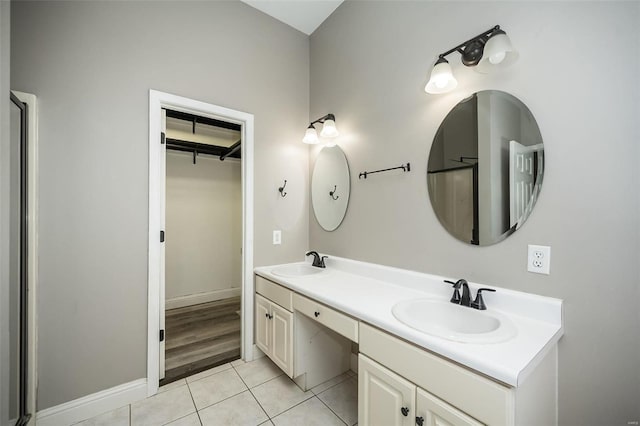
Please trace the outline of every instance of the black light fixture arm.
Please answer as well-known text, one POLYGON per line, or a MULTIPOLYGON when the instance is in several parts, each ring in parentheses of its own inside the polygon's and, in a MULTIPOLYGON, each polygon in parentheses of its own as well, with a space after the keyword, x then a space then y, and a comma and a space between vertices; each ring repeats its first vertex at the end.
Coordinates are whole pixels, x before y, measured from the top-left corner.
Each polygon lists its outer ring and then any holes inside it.
MULTIPOLYGON (((438 61, 443 60, 445 56, 447 56, 455 51, 461 54, 463 57, 468 54, 467 49, 477 43, 479 43, 482 48, 486 42, 491 35, 495 32, 500 31, 500 27, 501 26, 497 25, 492 28, 464 42, 445 52, 440 54, 438 61)), ((480 54, 481 57, 481 51, 480 54)))
POLYGON ((311 122, 309 127, 313 127, 314 124, 318 123, 322 124, 323 123, 327 120, 333 120, 335 123, 335 118, 334 114, 329 113, 322 117, 311 122))

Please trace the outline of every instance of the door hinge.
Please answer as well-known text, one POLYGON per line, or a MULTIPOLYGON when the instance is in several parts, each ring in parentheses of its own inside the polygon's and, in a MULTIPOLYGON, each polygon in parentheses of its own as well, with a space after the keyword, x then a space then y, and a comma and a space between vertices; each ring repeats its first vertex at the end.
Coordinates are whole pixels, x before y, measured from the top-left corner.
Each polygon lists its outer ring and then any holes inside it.
POLYGON ((166 138, 166 136, 164 132, 161 132, 161 144, 165 144, 166 138))
POLYGON ((159 341, 162 342, 165 340, 165 330, 163 329, 161 329, 159 333, 159 341))
POLYGON ((160 232, 160 241, 162 244, 165 240, 165 233, 162 229, 160 232))

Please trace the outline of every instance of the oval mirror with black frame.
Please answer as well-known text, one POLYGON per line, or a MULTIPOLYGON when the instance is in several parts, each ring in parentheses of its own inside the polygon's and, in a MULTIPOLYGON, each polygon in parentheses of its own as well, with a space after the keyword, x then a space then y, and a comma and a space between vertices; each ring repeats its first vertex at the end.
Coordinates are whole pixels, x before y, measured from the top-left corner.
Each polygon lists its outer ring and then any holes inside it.
POLYGON ((320 226, 327 231, 332 231, 338 228, 342 222, 346 213, 350 194, 350 173, 346 157, 340 147, 336 146, 330 147, 326 146, 320 152, 315 163, 312 176, 311 189, 312 204, 315 217, 320 226))
POLYGON ((488 90, 476 93, 458 103, 444 119, 435 136, 430 152, 427 170, 427 181, 430 200, 437 217, 450 234, 461 241, 475 245, 486 246, 500 242, 521 227, 531 213, 541 189, 544 167, 544 154, 542 137, 535 119, 525 104, 510 94, 499 91, 488 90))

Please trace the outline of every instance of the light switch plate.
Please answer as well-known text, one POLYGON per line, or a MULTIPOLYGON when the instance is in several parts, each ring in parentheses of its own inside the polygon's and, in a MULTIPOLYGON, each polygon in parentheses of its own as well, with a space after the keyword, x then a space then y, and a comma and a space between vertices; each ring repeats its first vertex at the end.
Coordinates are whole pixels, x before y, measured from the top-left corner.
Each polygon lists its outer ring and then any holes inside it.
POLYGON ((281 230, 274 230, 273 233, 273 245, 280 245, 281 243, 281 230))
POLYGON ((550 273, 550 262, 551 256, 550 254, 551 250, 549 246, 529 245, 528 248, 528 255, 527 270, 530 272, 549 275, 550 273))

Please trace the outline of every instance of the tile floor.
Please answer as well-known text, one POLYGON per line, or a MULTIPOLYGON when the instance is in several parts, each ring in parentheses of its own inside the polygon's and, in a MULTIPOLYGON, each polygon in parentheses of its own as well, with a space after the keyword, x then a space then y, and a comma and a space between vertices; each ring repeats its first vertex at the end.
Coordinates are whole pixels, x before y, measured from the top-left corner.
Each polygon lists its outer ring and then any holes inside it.
POLYGON ((357 424, 357 376, 350 371, 304 392, 265 356, 248 363, 240 360, 222 365, 161 387, 157 395, 75 424, 79 426, 230 426, 236 425, 251 426, 346 426, 357 424))

